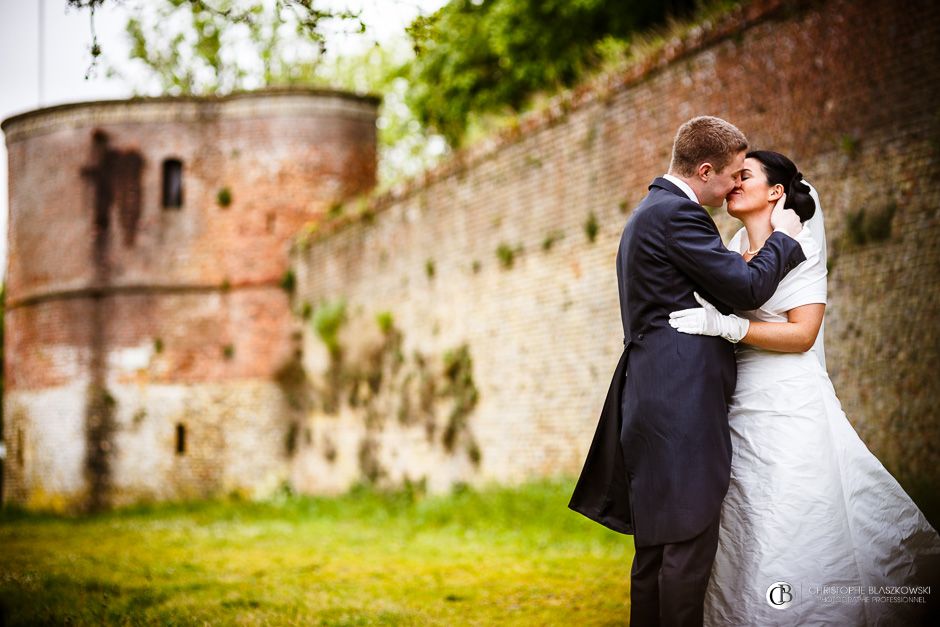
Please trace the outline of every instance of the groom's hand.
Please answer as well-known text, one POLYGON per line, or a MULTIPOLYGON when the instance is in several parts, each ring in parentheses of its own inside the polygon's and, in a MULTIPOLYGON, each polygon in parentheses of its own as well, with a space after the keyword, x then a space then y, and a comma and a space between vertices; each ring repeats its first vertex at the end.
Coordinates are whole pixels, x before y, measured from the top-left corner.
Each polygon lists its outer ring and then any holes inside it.
POLYGON ((771 225, 775 231, 782 231, 792 237, 796 237, 800 232, 802 227, 799 217, 793 210, 784 208, 786 197, 785 192, 775 205, 771 215, 771 225))
POLYGON ((719 336, 733 343, 739 342, 747 333, 749 329, 749 320, 733 315, 723 315, 709 302, 700 296, 697 292, 692 292, 695 298, 703 307, 676 311, 670 314, 669 324, 682 333, 712 336, 719 336))

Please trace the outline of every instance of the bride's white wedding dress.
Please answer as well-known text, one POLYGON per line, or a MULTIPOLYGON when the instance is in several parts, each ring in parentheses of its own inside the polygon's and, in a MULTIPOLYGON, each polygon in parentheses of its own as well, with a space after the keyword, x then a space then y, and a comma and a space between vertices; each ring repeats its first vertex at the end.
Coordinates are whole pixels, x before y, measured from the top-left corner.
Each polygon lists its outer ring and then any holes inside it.
MULTIPOLYGON (((940 595, 936 581, 928 580, 940 559, 940 538, 902 488, 860 439, 845 416, 825 368, 821 333, 813 349, 805 353, 780 353, 737 344, 737 385, 729 411, 733 453, 730 488, 722 506, 719 545, 705 599, 705 623, 716 627, 734 625, 836 625, 917 625, 926 607, 916 599, 930 600, 923 590, 889 589, 884 586, 934 586, 933 597, 940 595)), ((826 302, 826 254, 807 225, 797 238, 808 258, 784 278, 773 297, 761 309, 737 313, 755 321, 787 322, 786 311, 800 305, 826 302)), ((740 253, 748 249, 747 235, 743 228, 727 246, 740 253)))

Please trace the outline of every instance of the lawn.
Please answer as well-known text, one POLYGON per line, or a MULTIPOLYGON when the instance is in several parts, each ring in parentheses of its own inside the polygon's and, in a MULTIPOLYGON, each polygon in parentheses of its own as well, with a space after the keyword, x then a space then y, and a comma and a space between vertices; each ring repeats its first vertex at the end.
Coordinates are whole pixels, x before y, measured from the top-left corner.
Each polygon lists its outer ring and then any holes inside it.
POLYGON ((632 538, 611 532, 566 508, 574 481, 553 480, 508 488, 462 489, 443 496, 427 496, 416 488, 387 494, 363 487, 339 498, 314 498, 283 493, 261 502, 230 499, 140 506, 82 518, 27 513, 9 508, 0 511, 0 624, 123 624, 468 625, 624 625, 627 621, 632 538))

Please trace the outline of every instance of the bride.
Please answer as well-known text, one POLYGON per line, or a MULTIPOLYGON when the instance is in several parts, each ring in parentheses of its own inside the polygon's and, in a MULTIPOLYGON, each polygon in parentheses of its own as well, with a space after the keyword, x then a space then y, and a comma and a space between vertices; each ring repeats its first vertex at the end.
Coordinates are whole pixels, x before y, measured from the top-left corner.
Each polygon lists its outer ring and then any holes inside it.
POLYGON ((797 238, 808 258, 782 280, 776 292, 760 309, 724 316, 696 294, 703 307, 673 312, 669 323, 680 332, 718 336, 737 343, 737 385, 728 411, 733 453, 730 486, 722 506, 718 549, 705 599, 706 625, 916 625, 940 599, 936 576, 940 553, 940 538, 907 494, 859 438, 843 412, 826 371, 823 344, 823 321, 826 299, 826 242, 818 196, 787 157, 771 151, 748 152, 741 184, 727 198, 728 213, 745 223, 727 246, 750 260, 772 232, 769 215, 778 201, 795 210, 804 226, 797 238))

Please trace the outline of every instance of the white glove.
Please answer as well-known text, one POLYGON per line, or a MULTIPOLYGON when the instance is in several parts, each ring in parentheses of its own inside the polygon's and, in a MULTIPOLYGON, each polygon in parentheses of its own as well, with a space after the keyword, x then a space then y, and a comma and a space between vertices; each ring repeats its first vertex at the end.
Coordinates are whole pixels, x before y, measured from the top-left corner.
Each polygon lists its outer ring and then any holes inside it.
POLYGON ((703 307, 676 311, 670 314, 669 324, 680 332, 690 334, 713 336, 719 336, 733 343, 737 343, 747 334, 749 327, 749 320, 737 316, 733 314, 723 315, 709 302, 700 296, 697 292, 693 292, 694 297, 703 307))
POLYGON ((781 231, 790 236, 795 238, 802 230, 802 224, 798 216, 794 210, 790 209, 785 209, 786 194, 784 192, 778 200, 773 209, 771 215, 771 225, 775 231, 781 231))

